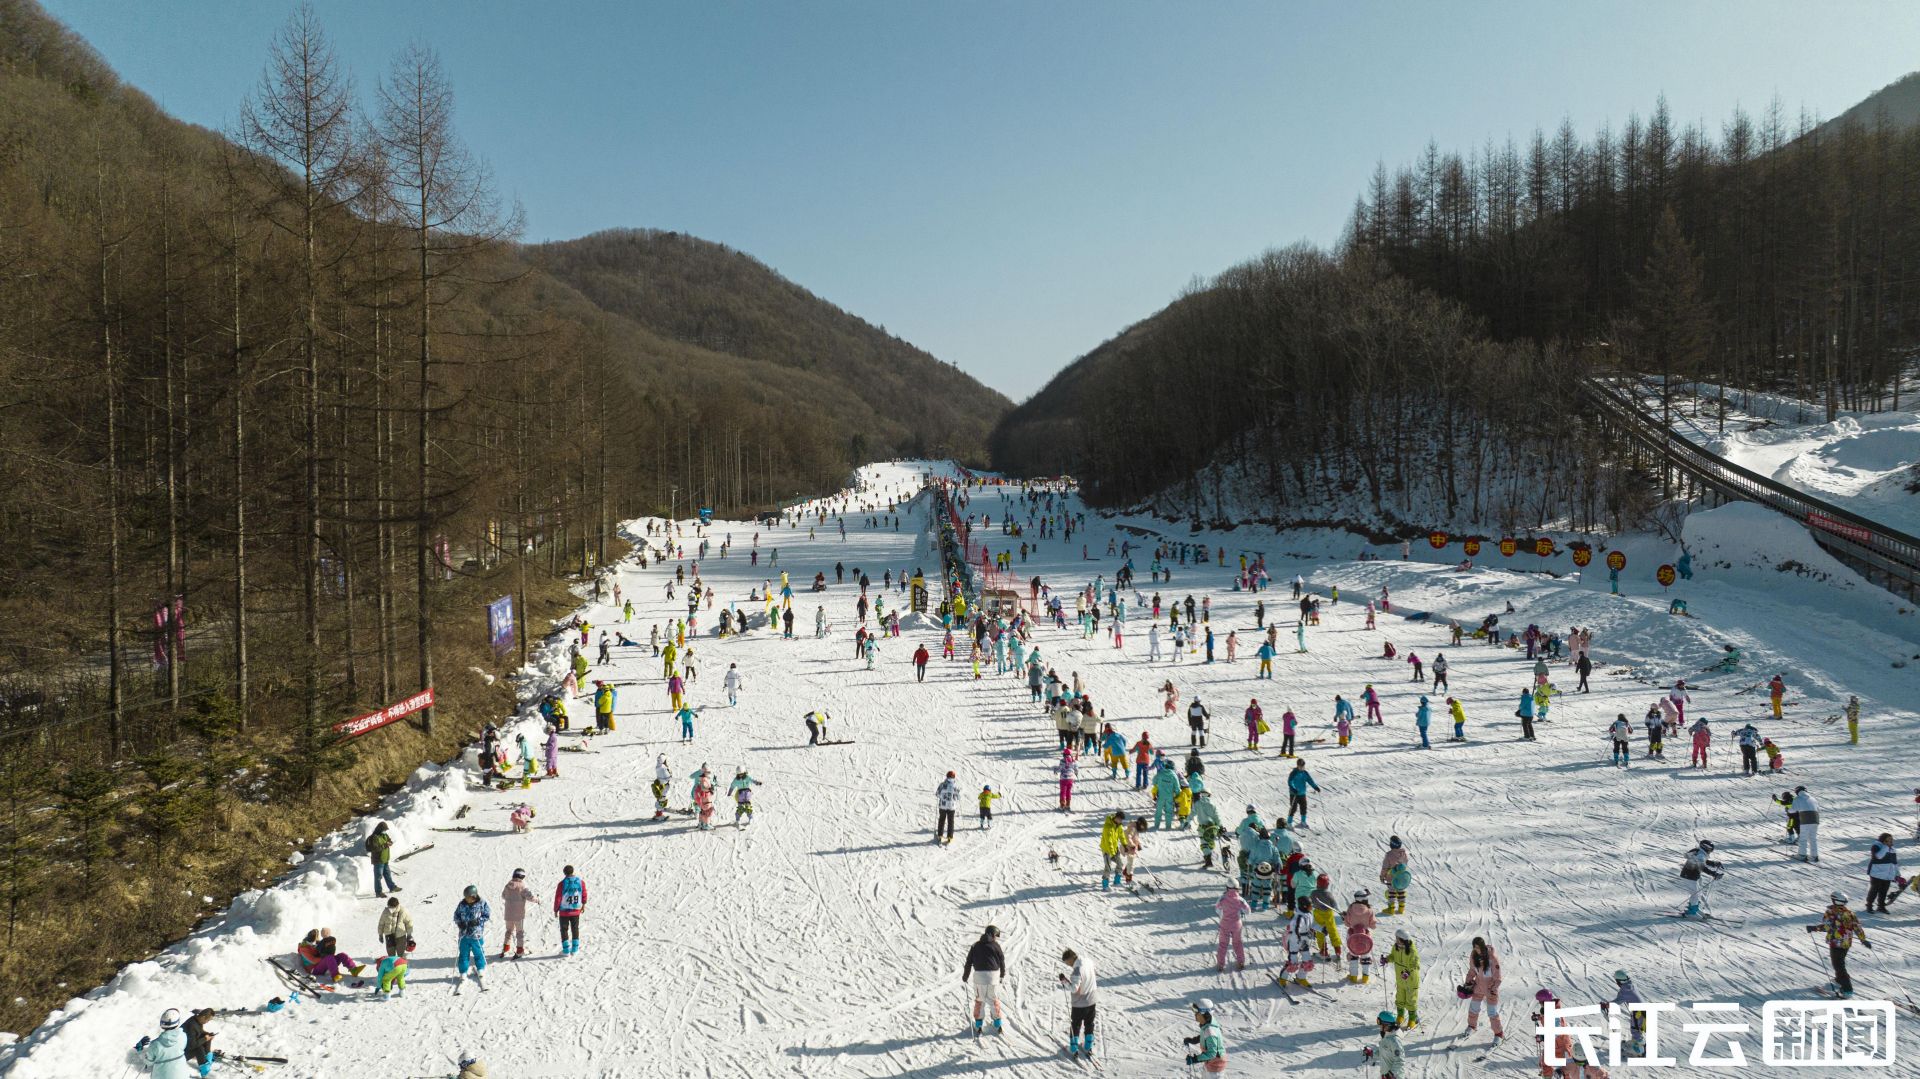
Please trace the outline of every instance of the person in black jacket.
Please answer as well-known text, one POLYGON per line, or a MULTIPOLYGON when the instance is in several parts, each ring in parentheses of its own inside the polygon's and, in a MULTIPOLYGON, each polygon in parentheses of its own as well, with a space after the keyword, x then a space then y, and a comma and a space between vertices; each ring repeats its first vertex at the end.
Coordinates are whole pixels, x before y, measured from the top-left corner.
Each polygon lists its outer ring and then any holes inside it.
POLYGON ((1898 877, 1898 858, 1891 833, 1881 833, 1871 848, 1869 870, 1869 884, 1865 908, 1868 913, 1888 913, 1889 894, 1898 877))
POLYGON ((993 1016, 993 1032, 998 1035, 1002 1030, 1002 1015, 998 995, 999 982, 1005 973, 1006 965, 1004 954, 998 942, 999 930, 990 924, 968 951, 963 969, 963 981, 971 986, 973 997, 973 1031, 976 1036, 982 1032, 984 1006, 990 1003, 993 1016))
POLYGON ((202 1075, 206 1075, 214 1059, 212 1040, 215 1035, 206 1029, 206 1025, 216 1014, 213 1008, 201 1008, 193 1013, 182 1028, 186 1038, 185 1057, 198 1067, 202 1075))

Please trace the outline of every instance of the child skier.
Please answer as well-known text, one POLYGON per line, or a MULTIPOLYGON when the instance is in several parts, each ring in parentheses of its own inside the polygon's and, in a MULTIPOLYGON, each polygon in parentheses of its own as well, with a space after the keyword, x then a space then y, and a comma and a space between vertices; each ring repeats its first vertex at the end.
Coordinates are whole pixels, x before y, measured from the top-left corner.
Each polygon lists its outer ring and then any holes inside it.
POLYGON ((736 804, 734 824, 737 828, 751 823, 753 811, 752 798, 752 788, 761 785, 760 781, 751 778, 744 767, 739 769, 730 784, 729 793, 736 804))
POLYGON ((588 894, 583 879, 576 875, 575 866, 565 865, 563 877, 556 887, 553 904, 553 909, 560 926, 562 956, 577 954, 580 946, 580 920, 587 902, 588 894))
POLYGON ((1236 959, 1236 970, 1245 970, 1245 953, 1242 926, 1242 918, 1252 910, 1239 886, 1229 883, 1215 905, 1219 918, 1216 952, 1216 972, 1224 971, 1225 958, 1230 944, 1236 959))
MULTIPOLYGON (((1223 834, 1222 823, 1208 791, 1202 790, 1194 794, 1195 813, 1203 858, 1203 868, 1212 868, 1215 849, 1223 834)), ((1228 860, 1223 851, 1223 864, 1228 860)))
POLYGON ((1226 1072, 1227 1058, 1223 1036, 1213 1018, 1213 1005, 1210 1000, 1202 999, 1193 1003, 1192 1007, 1199 1032, 1195 1035, 1185 1039, 1183 1043, 1196 1049, 1186 1055, 1186 1062, 1189 1067, 1199 1063, 1207 1073, 1218 1074, 1226 1072))
POLYGON ((409 960, 406 954, 384 956, 380 961, 377 968, 378 977, 376 993, 386 999, 394 999, 403 996, 409 960))
POLYGON ((1402 1028, 1411 1030, 1418 1026, 1418 994, 1420 983, 1420 961, 1416 945, 1407 931, 1403 929, 1395 931, 1395 942, 1384 961, 1384 965, 1392 967, 1395 973, 1394 1005, 1398 1022, 1402 1028))
POLYGON ((506 929, 500 958, 505 959, 517 943, 518 951, 514 958, 525 956, 526 940, 524 924, 528 903, 534 899, 534 893, 526 882, 526 870, 516 868, 502 892, 503 914, 506 929))
POLYGON ((1370 902, 1370 893, 1364 889, 1354 893, 1352 900, 1344 915, 1343 920, 1348 932, 1346 944, 1348 959, 1348 982, 1363 984, 1369 982, 1373 963, 1373 943, 1372 934, 1376 921, 1370 902))
POLYGON ((1314 889, 1309 895, 1309 903, 1314 924, 1314 940, 1317 953, 1320 958, 1337 961, 1342 948, 1342 942, 1336 923, 1337 902, 1330 890, 1330 877, 1323 873, 1316 876, 1314 889))
POLYGON ((1409 866, 1409 855, 1399 836, 1391 836, 1389 849, 1383 858, 1379 878, 1386 887, 1386 907, 1381 913, 1387 915, 1401 914, 1405 912, 1406 893, 1412 878, 1409 866))
POLYGON ((474 982, 485 992, 484 973, 486 962, 484 936, 491 917, 490 907, 481 899, 477 886, 469 885, 464 888, 462 900, 454 906, 453 919, 458 931, 458 954, 455 994, 459 993, 466 975, 471 967, 474 982))
POLYGON ((1380 1079, 1402 1079, 1406 1074, 1406 1063, 1404 1051, 1397 1034, 1398 1017, 1392 1012, 1382 1010, 1375 1019, 1380 1040, 1373 1046, 1367 1048, 1368 1058, 1377 1069, 1380 1079))
POLYGON ((696 779, 692 796, 692 800, 698 814, 698 828, 703 831, 712 830, 711 818, 714 810, 714 786, 709 777, 702 776, 696 779))
POLYGON ((991 829, 993 820, 992 809, 992 802, 999 799, 1001 795, 993 791, 990 785, 984 785, 977 798, 979 822, 978 826, 980 830, 991 829))
POLYGON ((1294 984, 1304 987, 1310 987, 1311 983, 1307 976, 1314 968, 1314 957, 1312 939, 1314 927, 1312 914, 1305 910, 1297 910, 1287 918, 1284 931, 1284 943, 1287 956, 1280 980, 1284 981, 1291 980, 1294 984))
POLYGON ((1630 758, 1630 741, 1632 728, 1624 713, 1618 713, 1615 721, 1609 726, 1608 731, 1612 746, 1610 763, 1624 768, 1628 766, 1630 758))
POLYGON ((673 779, 665 754, 657 755, 654 777, 650 787, 655 803, 653 818, 657 820, 665 818, 668 802, 668 790, 673 779))

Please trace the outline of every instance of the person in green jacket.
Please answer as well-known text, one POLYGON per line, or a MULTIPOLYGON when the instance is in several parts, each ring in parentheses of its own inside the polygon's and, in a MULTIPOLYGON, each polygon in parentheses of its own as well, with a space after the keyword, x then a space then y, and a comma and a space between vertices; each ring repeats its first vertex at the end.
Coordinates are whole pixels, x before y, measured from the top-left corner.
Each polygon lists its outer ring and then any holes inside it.
POLYGON ((1213 1002, 1204 998, 1193 1002, 1192 1009, 1200 1031, 1195 1035, 1184 1039, 1184 1044, 1195 1048, 1186 1055, 1186 1065, 1202 1064, 1207 1072, 1218 1074, 1224 1072, 1226 1067, 1226 1054, 1223 1036, 1213 1018, 1213 1002))
POLYGON ((1418 993, 1420 982, 1420 962, 1417 949, 1409 933, 1405 929, 1395 931, 1395 943, 1383 961, 1395 971, 1394 1003, 1398 1024, 1405 1029, 1414 1029, 1418 1023, 1418 993))
POLYGON ((1369 1059, 1378 1069, 1380 1079, 1398 1079, 1405 1074, 1405 1055, 1396 1031, 1397 1021, 1394 1012, 1382 1011, 1377 1015, 1377 1026, 1380 1037, 1378 1043, 1369 1050, 1369 1059))
POLYGON ((387 822, 380 822, 364 844, 372 862, 376 897, 384 898, 388 890, 397 892, 401 890, 395 881, 391 869, 391 853, 393 842, 387 822))
POLYGON ((1311 909, 1311 896, 1316 884, 1317 872, 1310 859, 1302 858, 1293 871, 1288 882, 1291 895, 1291 900, 1288 907, 1289 911, 1307 911, 1311 909))
POLYGON ((1207 791, 1197 790, 1194 797, 1194 815, 1197 823, 1203 858, 1203 868, 1212 868, 1215 849, 1223 833, 1222 823, 1207 791))

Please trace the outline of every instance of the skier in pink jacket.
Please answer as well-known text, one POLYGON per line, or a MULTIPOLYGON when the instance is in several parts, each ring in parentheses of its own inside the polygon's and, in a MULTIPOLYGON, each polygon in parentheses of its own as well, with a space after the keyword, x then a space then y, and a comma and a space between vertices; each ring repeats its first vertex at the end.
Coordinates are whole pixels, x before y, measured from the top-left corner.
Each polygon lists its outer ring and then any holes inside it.
POLYGON ((504 889, 502 895, 503 905, 502 910, 506 933, 500 958, 504 959, 517 944, 518 950, 514 957, 522 957, 525 953, 525 935, 524 924, 528 902, 535 896, 526 882, 526 870, 515 869, 511 879, 504 889))
POLYGON ((1251 910, 1238 885, 1229 883, 1215 905, 1220 917, 1216 955, 1216 971, 1223 971, 1227 952, 1230 943, 1236 959, 1237 969, 1245 969, 1245 954, 1242 930, 1242 917, 1251 910))
POLYGON ((1676 716, 1676 731, 1680 725, 1685 726, 1685 708, 1691 701, 1684 679, 1676 681, 1668 696, 1676 716))
POLYGON ((1348 983, 1362 983, 1369 981, 1373 960, 1372 954, 1373 947, 1372 932, 1377 920, 1370 904, 1370 893, 1364 888, 1354 894, 1352 902, 1342 918, 1348 933, 1346 944, 1348 956, 1348 983))
POLYGON ((1499 1010, 1499 990, 1502 977, 1500 962, 1494 949, 1481 937, 1475 937, 1472 943, 1468 970, 1462 988, 1466 990, 1470 998, 1466 1030, 1472 1033, 1477 1027, 1480 1012, 1484 1006, 1489 1018, 1490 1027, 1496 1041, 1504 1037, 1499 1010))

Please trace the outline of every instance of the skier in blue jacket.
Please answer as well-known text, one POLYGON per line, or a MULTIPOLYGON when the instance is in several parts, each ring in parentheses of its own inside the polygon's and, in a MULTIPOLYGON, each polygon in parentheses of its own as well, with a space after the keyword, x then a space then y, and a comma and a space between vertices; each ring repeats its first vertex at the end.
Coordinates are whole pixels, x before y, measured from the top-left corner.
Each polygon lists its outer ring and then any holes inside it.
POLYGON ((1304 760, 1296 760, 1296 764, 1288 776, 1289 804, 1286 823, 1291 826, 1296 811, 1298 812, 1300 825, 1306 828, 1308 808, 1306 794, 1309 787, 1317 794, 1320 790, 1308 771, 1304 760))
POLYGON ((161 1031, 157 1036, 142 1037, 135 1047, 136 1055, 149 1066, 149 1074, 160 1079, 188 1079, 195 1073, 186 1060, 186 1036, 181 1027, 183 1016, 178 1009, 168 1008, 160 1019, 161 1031))
POLYGON ((1117 778, 1121 769, 1125 764, 1127 753, 1127 745, 1123 736, 1109 726, 1101 741, 1101 749, 1109 764, 1109 778, 1117 778))
POLYGON ((1531 689, 1523 689, 1520 693, 1520 699, 1516 714, 1520 720, 1523 732, 1522 740, 1536 740, 1533 729, 1534 707, 1534 698, 1531 689))
POLYGON ((1251 834, 1248 842, 1242 844, 1244 860, 1241 871, 1242 890, 1255 910, 1266 909, 1271 900, 1273 886, 1278 877, 1271 875, 1280 868, 1279 856, 1266 829, 1261 828, 1251 834), (1263 879, 1254 871, 1262 863, 1268 864, 1270 875, 1264 878, 1265 888, 1259 882, 1263 879))
POLYGON ((1416 725, 1420 735, 1422 749, 1431 748, 1428 735, 1428 731, 1431 717, 1428 697, 1422 695, 1416 710, 1416 725))
MULTIPOLYGON (((457 974, 463 980, 471 965, 475 983, 484 991, 483 973, 486 966, 485 950, 487 925, 490 920, 490 907, 481 897, 476 885, 468 885, 464 891, 462 900, 455 906, 452 918, 459 932, 457 974)), ((456 995, 460 991, 461 981, 456 979, 455 988, 456 995)))
POLYGON ((1180 788, 1180 779, 1172 763, 1161 757, 1152 782, 1155 800, 1153 826, 1155 830, 1173 826, 1175 819, 1174 802, 1180 788))
POLYGON ((1252 803, 1246 806, 1246 817, 1235 827, 1234 834, 1239 846, 1237 861, 1243 877, 1249 872, 1248 865, 1247 849, 1257 832, 1265 830, 1265 824, 1252 803))

